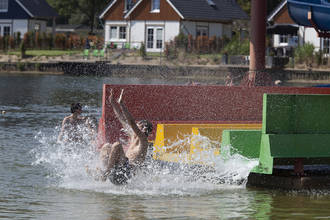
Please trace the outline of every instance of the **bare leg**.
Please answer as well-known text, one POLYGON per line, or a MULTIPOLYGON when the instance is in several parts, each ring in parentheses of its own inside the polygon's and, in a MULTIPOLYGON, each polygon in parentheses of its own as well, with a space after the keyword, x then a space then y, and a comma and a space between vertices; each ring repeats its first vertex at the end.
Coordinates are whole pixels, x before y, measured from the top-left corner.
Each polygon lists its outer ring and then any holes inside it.
POLYGON ((127 159, 124 152, 122 145, 118 142, 113 143, 111 147, 110 144, 106 144, 102 147, 101 154, 101 158, 106 168, 106 172, 111 170, 116 165, 124 164, 127 159))

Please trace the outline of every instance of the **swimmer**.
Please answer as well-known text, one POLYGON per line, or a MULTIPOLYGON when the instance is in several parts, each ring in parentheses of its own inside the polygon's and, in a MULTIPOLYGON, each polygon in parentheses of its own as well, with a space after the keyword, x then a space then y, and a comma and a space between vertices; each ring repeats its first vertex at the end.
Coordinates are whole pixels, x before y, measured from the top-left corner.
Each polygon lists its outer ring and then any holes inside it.
POLYGON ((7 111, 3 110, 1 112, 3 115, 7 113, 5 112, 7 111))
POLYGON ((82 107, 80 103, 74 103, 72 104, 71 105, 71 115, 64 118, 62 124, 60 133, 58 137, 58 142, 78 142, 82 141, 83 137, 81 136, 83 135, 81 131, 80 130, 82 126, 84 126, 86 120, 85 117, 81 116, 82 111, 82 107))
POLYGON ((152 125, 149 121, 145 120, 140 121, 136 123, 134 118, 132 116, 128 111, 122 100, 124 90, 123 89, 116 103, 113 96, 113 92, 111 89, 110 93, 109 102, 112 107, 117 118, 122 123, 123 127, 129 127, 131 131, 130 135, 129 145, 127 150, 125 153, 121 142, 116 142, 112 144, 107 143, 103 145, 100 154, 100 158, 102 162, 105 169, 102 171, 102 175, 101 180, 106 181, 104 180, 108 179, 114 184, 118 185, 127 183, 127 181, 131 176, 131 171, 141 166, 144 162, 146 158, 148 147, 148 136, 152 131, 152 125))

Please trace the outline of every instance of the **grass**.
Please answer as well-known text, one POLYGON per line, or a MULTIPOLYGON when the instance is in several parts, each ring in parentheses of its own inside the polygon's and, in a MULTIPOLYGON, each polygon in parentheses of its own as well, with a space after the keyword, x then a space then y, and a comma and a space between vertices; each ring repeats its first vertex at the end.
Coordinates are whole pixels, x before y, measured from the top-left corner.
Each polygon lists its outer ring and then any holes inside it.
MULTIPOLYGON (((80 50, 26 50, 26 55, 29 56, 53 56, 70 55, 79 54, 83 52, 80 50)), ((15 55, 19 56, 20 55, 20 51, 8 51, 7 54, 10 55, 15 55)))

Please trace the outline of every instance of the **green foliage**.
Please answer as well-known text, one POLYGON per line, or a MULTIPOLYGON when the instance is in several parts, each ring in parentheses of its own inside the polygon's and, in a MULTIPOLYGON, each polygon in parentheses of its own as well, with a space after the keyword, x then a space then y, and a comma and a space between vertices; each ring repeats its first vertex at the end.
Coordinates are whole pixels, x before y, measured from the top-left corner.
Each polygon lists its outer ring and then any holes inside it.
POLYGON ((299 47, 295 49, 295 55, 294 53, 295 58, 298 63, 305 63, 307 67, 308 66, 312 66, 311 65, 313 61, 314 53, 314 45, 310 43, 307 43, 302 46, 299 46, 299 47))
POLYGON ((240 40, 238 35, 235 35, 228 44, 225 45, 222 51, 222 53, 226 53, 225 52, 229 55, 249 55, 249 50, 250 46, 249 39, 240 40))
POLYGON ((145 59, 147 55, 146 52, 146 48, 144 43, 142 41, 139 51, 139 53, 142 58, 145 59))
MULTIPOLYGON (((237 2, 240 6, 246 13, 250 15, 251 5, 251 1, 249 0, 237 0, 237 2)), ((282 1, 283 0, 267 0, 267 15, 273 11, 282 1)))
POLYGON ((17 62, 17 64, 16 65, 18 70, 20 71, 24 71, 25 69, 25 63, 17 62))
POLYGON ((21 55, 20 53, 21 57, 21 58, 25 58, 26 56, 26 50, 24 41, 22 41, 20 45, 20 51, 21 55))
POLYGON ((99 0, 47 0, 48 3, 57 10, 58 13, 64 18, 65 22, 68 22, 72 24, 88 24, 90 27, 90 32, 93 32, 96 24, 98 24, 98 16, 106 7, 109 1, 99 0))
POLYGON ((182 48, 186 48, 188 43, 188 36, 181 32, 174 38, 176 39, 174 39, 176 47, 182 48))

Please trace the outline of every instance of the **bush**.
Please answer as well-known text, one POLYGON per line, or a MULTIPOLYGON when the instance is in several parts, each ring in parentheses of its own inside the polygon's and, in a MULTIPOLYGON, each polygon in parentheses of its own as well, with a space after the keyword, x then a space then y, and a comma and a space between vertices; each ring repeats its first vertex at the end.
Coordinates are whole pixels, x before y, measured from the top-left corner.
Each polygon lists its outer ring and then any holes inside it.
POLYGON ((19 62, 15 65, 17 65, 17 69, 21 71, 24 71, 25 69, 25 64, 20 62, 19 62))
POLYGON ((187 48, 188 42, 188 36, 187 36, 182 32, 181 32, 174 38, 175 44, 175 46, 181 48, 187 48))
POLYGON ((305 63, 306 66, 311 66, 313 62, 314 54, 314 45, 310 43, 307 43, 302 46, 299 46, 299 47, 295 49, 295 53, 294 55, 297 62, 301 63, 305 63))
POLYGON ((147 57, 145 44, 142 42, 140 47, 139 52, 140 56, 144 59, 147 57))
POLYGON ((240 40, 238 35, 235 35, 229 43, 224 46, 223 51, 225 51, 230 55, 249 55, 250 45, 249 39, 246 39, 242 41, 240 40))
POLYGON ((21 58, 25 58, 26 56, 26 50, 24 41, 22 41, 20 45, 21 58))

